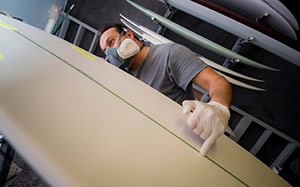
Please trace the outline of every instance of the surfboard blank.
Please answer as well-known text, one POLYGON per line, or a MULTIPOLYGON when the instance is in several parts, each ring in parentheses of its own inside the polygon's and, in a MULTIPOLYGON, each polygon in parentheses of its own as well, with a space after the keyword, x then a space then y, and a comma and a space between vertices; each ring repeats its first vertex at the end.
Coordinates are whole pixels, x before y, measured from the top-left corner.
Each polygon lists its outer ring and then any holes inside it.
POLYGON ((186 125, 180 106, 165 96, 133 77, 106 62, 101 58, 92 59, 73 49, 72 45, 54 36, 14 20, 0 16, 1 20, 13 25, 18 31, 9 30, 0 26, 0 51, 4 57, 0 62, 0 130, 14 147, 36 171, 54 186, 186 186, 288 186, 287 183, 249 153, 225 136, 220 137, 212 148, 207 157, 202 157, 197 150, 202 142, 186 125), (242 183, 233 176, 243 181, 246 185, 242 183), (212 160, 224 168, 217 166, 212 160))

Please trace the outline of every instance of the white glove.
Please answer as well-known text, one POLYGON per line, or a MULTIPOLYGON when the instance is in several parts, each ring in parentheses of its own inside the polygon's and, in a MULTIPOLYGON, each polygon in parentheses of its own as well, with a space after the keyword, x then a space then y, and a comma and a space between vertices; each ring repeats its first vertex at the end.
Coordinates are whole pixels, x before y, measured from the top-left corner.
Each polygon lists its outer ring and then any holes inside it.
POLYGON ((184 101, 182 105, 183 105, 183 114, 186 115, 190 114, 190 110, 194 112, 188 117, 187 122, 188 126, 193 129, 194 133, 200 136, 204 140, 205 140, 201 147, 200 152, 203 156, 205 156, 212 144, 216 141, 218 137, 222 135, 228 126, 228 122, 230 115, 229 109, 225 106, 217 102, 212 102, 206 103, 199 101, 194 100, 190 101, 184 101))

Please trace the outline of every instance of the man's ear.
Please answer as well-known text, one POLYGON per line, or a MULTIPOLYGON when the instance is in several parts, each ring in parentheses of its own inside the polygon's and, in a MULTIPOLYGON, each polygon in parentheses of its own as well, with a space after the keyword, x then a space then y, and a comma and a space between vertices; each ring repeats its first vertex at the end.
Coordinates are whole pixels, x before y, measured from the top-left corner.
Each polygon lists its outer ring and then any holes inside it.
POLYGON ((134 35, 132 31, 128 30, 125 34, 125 36, 129 38, 134 39, 134 35))

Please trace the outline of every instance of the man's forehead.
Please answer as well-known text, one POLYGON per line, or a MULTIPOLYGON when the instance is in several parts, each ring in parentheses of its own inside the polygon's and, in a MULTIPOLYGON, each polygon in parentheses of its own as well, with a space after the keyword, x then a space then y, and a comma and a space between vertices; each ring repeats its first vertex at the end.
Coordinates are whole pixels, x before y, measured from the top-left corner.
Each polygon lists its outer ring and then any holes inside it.
POLYGON ((117 32, 116 28, 113 27, 109 29, 102 33, 102 34, 100 38, 100 40, 103 39, 105 39, 109 37, 118 33, 118 30, 117 32))

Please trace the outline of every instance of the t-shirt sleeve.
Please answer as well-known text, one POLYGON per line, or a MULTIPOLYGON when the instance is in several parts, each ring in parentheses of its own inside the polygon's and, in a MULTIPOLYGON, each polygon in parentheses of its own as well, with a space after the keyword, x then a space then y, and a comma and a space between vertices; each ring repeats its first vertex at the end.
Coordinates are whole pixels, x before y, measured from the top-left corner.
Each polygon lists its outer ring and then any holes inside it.
POLYGON ((171 47, 169 54, 168 66, 170 73, 169 71, 171 77, 170 78, 174 80, 178 86, 185 90, 193 78, 207 66, 196 54, 189 49, 181 45, 177 44, 176 44, 171 47))

